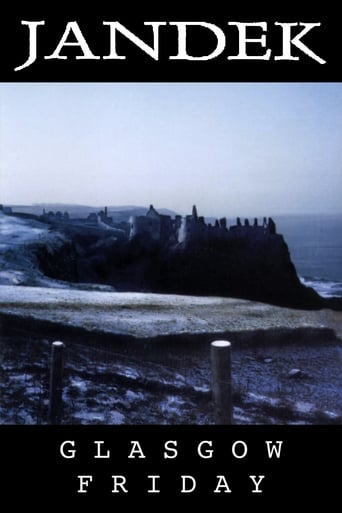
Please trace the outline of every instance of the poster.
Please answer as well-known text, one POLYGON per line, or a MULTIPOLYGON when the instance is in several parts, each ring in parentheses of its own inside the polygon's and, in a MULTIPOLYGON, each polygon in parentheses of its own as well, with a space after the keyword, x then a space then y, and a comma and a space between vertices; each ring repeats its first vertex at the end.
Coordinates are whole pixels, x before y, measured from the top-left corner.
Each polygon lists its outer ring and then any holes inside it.
MULTIPOLYGON (((211 228, 225 231, 221 216, 230 215, 229 225, 242 231, 265 230, 275 238, 283 220, 278 214, 294 212, 337 215, 339 194, 338 111, 340 88, 338 25, 334 16, 323 12, 266 13, 254 7, 253 12, 227 8, 224 13, 145 12, 141 15, 117 9, 98 13, 61 11, 52 17, 45 12, 20 12, 9 20, 4 32, 2 89, 8 102, 2 103, 3 160, 30 174, 36 190, 59 192, 58 197, 51 195, 47 203, 98 205, 98 209, 79 214, 90 237, 92 216, 106 225, 115 211, 109 207, 142 204, 159 220, 160 208, 172 209, 170 217, 191 215, 208 233, 211 228), (304 175, 283 170, 297 158, 306 166, 304 175), (117 180, 110 182, 105 173, 109 162, 116 161, 117 180), (278 180, 264 169, 264 162, 283 171, 278 180), (34 154, 31 142, 41 137, 46 147, 34 154), (150 165, 151 172, 141 181, 139 164, 150 165), (99 121, 108 123, 107 108, 117 125, 103 128, 99 121), (224 171, 233 155, 234 162, 228 182, 224 171), (318 175, 316 158, 328 174, 318 175), (26 130, 21 133, 19 119, 25 119, 26 130), (77 166, 81 162, 86 172, 79 176, 77 166), (66 164, 67 174, 58 169, 59 162, 66 164), (225 210, 223 190, 231 202, 225 210), (282 147, 276 130, 287 140, 282 147), (285 104, 292 93, 294 105, 285 104), (52 118, 44 118, 43 106, 52 118), (113 104, 107 99, 116 92, 113 104)), ((155 371, 161 366, 160 343, 152 352, 149 342, 133 344, 130 331, 116 333, 115 359, 101 331, 88 328, 95 318, 78 320, 87 349, 96 341, 97 351, 83 367, 84 349, 73 330, 81 293, 107 295, 106 266, 95 253, 91 269, 101 286, 91 289, 75 285, 71 256, 62 244, 57 267, 51 265, 48 252, 39 252, 42 275, 29 276, 41 296, 32 300, 27 295, 33 284, 17 269, 3 267, 2 280, 17 279, 16 285, 3 284, 1 335, 7 344, 2 363, 3 386, 2 402, 17 385, 8 347, 8 337, 19 329, 31 337, 26 341, 24 362, 15 362, 21 372, 21 393, 9 421, 10 407, 4 408, 1 429, 2 495, 36 504, 46 495, 52 503, 87 505, 91 503, 113 507, 138 503, 148 506, 168 502, 185 506, 202 499, 228 507, 240 503, 259 507, 277 502, 295 504, 298 498, 309 503, 321 498, 331 503, 338 496, 336 468, 341 454, 339 414, 324 405, 309 417, 314 378, 324 370, 326 350, 317 351, 317 337, 333 337, 340 332, 339 300, 325 303, 323 310, 305 310, 305 321, 298 325, 290 304, 279 306, 280 296, 274 300, 281 312, 280 329, 287 322, 286 341, 295 323, 309 346, 316 337, 316 347, 309 357, 317 363, 309 373, 306 352, 280 369, 267 385, 262 379, 285 356, 260 343, 265 307, 248 311, 245 332, 250 332, 249 318, 256 324, 254 349, 245 353, 238 373, 236 356, 245 338, 216 314, 221 301, 210 308, 196 288, 206 285, 205 277, 186 282, 197 265, 188 266, 179 284, 185 309, 187 295, 201 304, 201 315, 190 309, 190 319, 179 309, 170 317, 171 305, 164 306, 162 319, 183 335, 189 347, 181 350, 172 338, 163 339, 163 382, 155 371), (234 393, 233 425, 212 421, 209 346, 211 339, 232 334, 234 374, 246 379, 234 393), (51 341, 72 340, 66 346, 68 391, 64 391, 64 417, 58 425, 47 421, 51 341), (98 379, 106 365, 102 388, 83 397, 85 382, 98 379), (227 329, 200 332, 201 322, 212 323, 214 315, 227 329), (191 381, 195 359, 197 380, 205 357, 204 384, 191 381), (248 371, 251 360, 261 374, 250 385, 248 371), (29 343, 44 326, 37 354, 29 343), (179 401, 180 382, 193 394, 179 401), (251 417, 251 410, 260 407, 255 398, 259 393, 264 407, 251 417), (191 336, 191 328, 198 334, 201 355, 191 336), (20 290, 20 308, 13 299, 13 290, 20 290), (41 399, 31 407, 29 390, 41 399), (73 284, 68 296, 60 282, 73 284), (22 310, 13 326, 16 307, 22 310), (194 390, 204 412, 194 402, 194 390), (42 351, 46 357, 45 364, 38 360, 42 351), (45 286, 50 278, 58 287, 45 286), (273 402, 285 398, 280 407, 273 402), (101 404, 95 415, 94 404, 101 404)), ((138 333, 161 326, 160 338, 166 336, 158 311, 137 321, 138 310, 132 310, 132 295, 115 322, 138 333)), ((22 202, 45 203, 22 186, 22 200, 3 200, 3 221, 21 221, 14 229, 15 239, 21 238, 19 227, 31 221, 27 209, 16 217, 7 208, 22 202)), ((69 237, 76 214, 68 211, 41 207, 39 222, 52 226, 67 224, 69 237)), ((335 355, 332 391, 338 413, 338 371, 340 343, 338 336, 329 352, 335 355)), ((21 188, 2 163, 1 189, 21 188)), ((146 212, 135 212, 130 229, 146 222, 146 212)), ((114 296, 110 296, 112 303, 94 311, 98 319, 103 311, 111 318, 114 296)), ((267 291, 266 273, 259 282, 257 303, 267 291)), ((234 303, 234 315, 248 306, 237 298, 234 303)), ((170 274, 166 292, 175 292, 174 275, 170 274)), ((165 260, 157 261, 164 272, 156 276, 165 278, 165 260)), ((12 264, 20 257, 16 248, 9 260, 12 264)), ((215 260, 213 278, 223 266, 215 260)), ((155 266, 146 274, 153 284, 155 266)), ((102 243, 101 255, 113 256, 102 243)), ((271 326, 281 339, 282 333, 276 323, 271 326)), ((83 276, 90 272, 83 258, 83 276)), ((139 290, 144 289, 137 271, 139 290)))

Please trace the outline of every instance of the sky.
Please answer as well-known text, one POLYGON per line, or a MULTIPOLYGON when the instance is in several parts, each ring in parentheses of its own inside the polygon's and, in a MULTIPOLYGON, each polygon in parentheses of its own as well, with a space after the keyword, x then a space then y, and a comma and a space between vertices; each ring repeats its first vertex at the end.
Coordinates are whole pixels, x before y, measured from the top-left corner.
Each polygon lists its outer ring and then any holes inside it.
POLYGON ((200 216, 265 216, 286 214, 329 213, 342 213, 342 83, 197 83, 134 83, 34 83, 28 83, 0 83, 0 203, 7 205, 28 205, 38 203, 68 203, 94 206, 129 205, 164 207, 184 215, 190 212, 195 203, 200 216))

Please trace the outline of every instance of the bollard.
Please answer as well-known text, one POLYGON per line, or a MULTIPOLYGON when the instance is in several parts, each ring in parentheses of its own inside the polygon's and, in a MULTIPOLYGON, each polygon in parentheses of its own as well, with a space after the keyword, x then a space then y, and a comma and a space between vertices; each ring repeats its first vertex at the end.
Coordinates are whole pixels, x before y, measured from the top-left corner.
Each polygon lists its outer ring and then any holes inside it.
POLYGON ((57 341, 52 343, 51 352, 51 361, 50 382, 49 405, 49 422, 52 424, 60 424, 62 419, 62 399, 63 385, 62 381, 64 360, 63 356, 64 348, 64 342, 57 341))
POLYGON ((212 376, 212 386, 214 407, 215 419, 216 424, 232 424, 233 419, 233 415, 231 381, 231 343, 223 340, 218 340, 211 343, 211 354, 212 376))

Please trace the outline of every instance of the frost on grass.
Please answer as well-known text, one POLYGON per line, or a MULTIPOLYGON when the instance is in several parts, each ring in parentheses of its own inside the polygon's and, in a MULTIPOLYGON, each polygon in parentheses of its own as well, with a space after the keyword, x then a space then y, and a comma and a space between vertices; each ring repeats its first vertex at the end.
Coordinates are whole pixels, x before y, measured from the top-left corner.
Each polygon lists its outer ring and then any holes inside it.
MULTIPOLYGON (((211 390, 211 373, 209 351, 192 349, 185 354, 186 348, 153 358, 149 352, 138 357, 133 354, 125 355, 99 347, 95 348, 76 343, 66 345, 63 379, 63 424, 214 424, 211 390)), ((256 352, 255 348, 245 348, 232 352, 233 414, 235 424, 284 424, 341 423, 342 405, 342 376, 334 347, 328 345, 320 348, 297 347, 295 352, 290 347, 267 348, 268 353, 272 350, 272 362, 264 363, 268 357, 263 349, 256 352), (305 377, 297 380, 288 378, 288 369, 293 367, 293 358, 300 360, 300 367, 306 371, 305 377)), ((44 424, 48 422, 49 372, 51 343, 47 340, 11 338, 2 341, 2 360, 0 366, 0 424, 44 424)))
MULTIPOLYGON (((67 287, 63 288, 0 285, 0 312, 13 314, 78 327, 92 331, 96 330, 109 333, 123 334, 139 337, 150 337, 158 335, 192 333, 221 333, 225 331, 253 331, 258 330, 308 328, 318 329, 329 328, 331 319, 328 312, 303 311, 272 306, 250 301, 230 298, 169 295, 142 293, 116 292, 92 290, 78 290, 67 287), (256 315, 251 324, 251 315, 256 315)), ((338 312, 340 319, 333 322, 341 324, 342 313, 338 312)))

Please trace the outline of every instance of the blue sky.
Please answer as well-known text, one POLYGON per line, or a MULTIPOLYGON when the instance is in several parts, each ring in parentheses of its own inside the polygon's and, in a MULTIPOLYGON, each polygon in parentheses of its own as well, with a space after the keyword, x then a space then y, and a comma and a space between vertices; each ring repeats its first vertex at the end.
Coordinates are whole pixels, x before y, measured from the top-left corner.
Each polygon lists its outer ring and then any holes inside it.
POLYGON ((169 208, 182 214, 189 213, 193 204, 197 205, 199 213, 206 216, 257 216, 286 214, 342 212, 342 83, 112 83, 0 83, 0 202, 6 204, 28 204, 46 202, 86 204, 95 206, 112 205, 150 205, 169 208))

